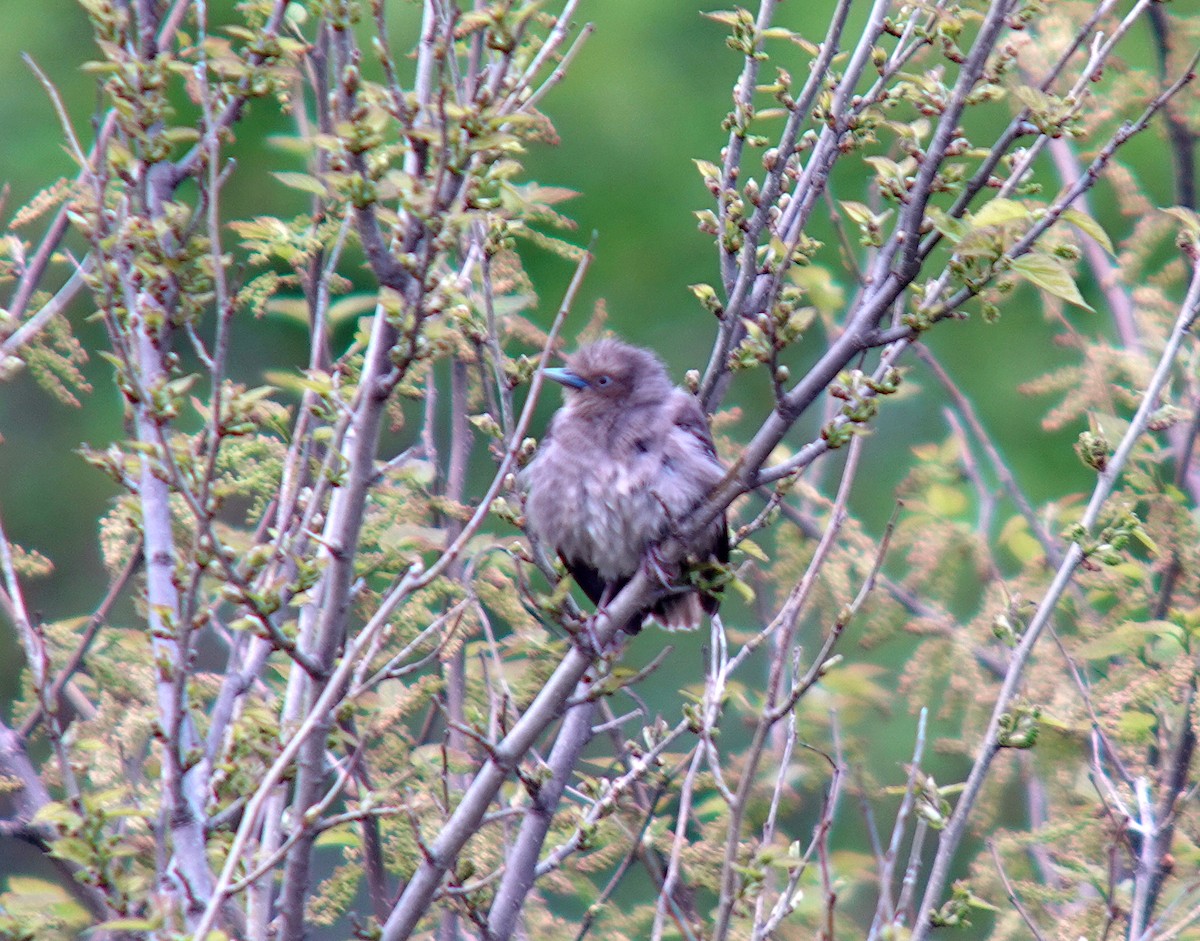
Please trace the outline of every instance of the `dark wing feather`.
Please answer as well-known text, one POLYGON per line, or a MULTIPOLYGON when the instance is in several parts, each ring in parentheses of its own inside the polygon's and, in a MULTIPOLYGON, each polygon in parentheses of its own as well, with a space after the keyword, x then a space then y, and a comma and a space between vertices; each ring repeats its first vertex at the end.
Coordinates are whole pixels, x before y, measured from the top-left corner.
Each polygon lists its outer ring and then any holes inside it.
POLYGON ((718 456, 715 448, 707 417, 698 399, 678 389, 675 399, 676 406, 673 421, 676 426, 692 435, 700 441, 709 455, 719 464, 718 456))
MULTIPOLYGON (((721 468, 707 416, 697 398, 684 392, 676 397, 677 404, 673 418, 676 426, 696 438, 713 461, 715 468, 721 468)), ((729 561, 730 545, 726 513, 722 513, 719 518, 719 526, 714 527, 711 545, 694 547, 696 555, 702 558, 706 555, 723 564, 729 561)), ((717 611, 720 603, 719 592, 700 592, 703 611, 710 615, 717 611)))
MULTIPOLYGON (((593 604, 599 606, 607 589, 608 593, 607 601, 616 596, 628 583, 629 579, 621 579, 611 583, 605 583, 594 568, 565 557, 561 557, 569 572, 576 582, 593 604)), ((651 611, 647 610, 632 618, 625 631, 630 634, 638 634, 643 623, 651 611)))
MULTIPOLYGON (((684 392, 676 397, 677 404, 673 418, 675 426, 689 434, 699 441, 707 455, 712 458, 714 475, 723 475, 724 471, 717 454, 707 417, 697 398, 684 392)), ((722 513, 720 529, 709 549, 710 553, 721 562, 729 561, 729 540, 725 515, 722 513)))
MULTIPOLYGON (((564 556, 562 560, 573 578, 593 604, 599 604, 600 600, 608 586, 595 569, 588 565, 564 556)), ((619 586, 614 586, 612 594, 614 595, 624 583, 619 586)))

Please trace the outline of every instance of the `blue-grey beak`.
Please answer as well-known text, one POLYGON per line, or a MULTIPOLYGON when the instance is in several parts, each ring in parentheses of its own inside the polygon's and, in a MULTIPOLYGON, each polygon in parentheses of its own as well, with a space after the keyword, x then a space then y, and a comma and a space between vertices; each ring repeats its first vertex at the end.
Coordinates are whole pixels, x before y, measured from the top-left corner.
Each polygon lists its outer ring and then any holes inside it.
POLYGON ((587 382, 568 368, 548 368, 543 370, 544 376, 563 385, 576 389, 582 389, 588 386, 587 382))

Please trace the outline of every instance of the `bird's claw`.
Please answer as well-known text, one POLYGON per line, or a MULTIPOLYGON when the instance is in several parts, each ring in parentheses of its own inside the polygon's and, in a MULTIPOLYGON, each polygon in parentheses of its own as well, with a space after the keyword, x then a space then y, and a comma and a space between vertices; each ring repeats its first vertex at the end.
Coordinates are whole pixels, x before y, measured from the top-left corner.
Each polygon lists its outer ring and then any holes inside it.
POLYGON ((590 657, 595 658, 599 657, 602 652, 602 648, 599 636, 596 632, 594 627, 596 616, 588 619, 584 622, 583 634, 587 649, 582 652, 590 657))
POLYGON ((612 598, 613 593, 610 586, 606 586, 602 593, 593 616, 583 621, 582 638, 577 638, 577 644, 582 640, 586 642, 588 649, 583 652, 598 658, 604 651, 599 636, 596 632, 595 625, 600 618, 607 617, 607 607, 612 598))
POLYGON ((665 560, 656 546, 652 546, 647 551, 643 559, 643 566, 648 575, 656 580, 665 588, 675 587, 679 573, 678 566, 672 565, 665 560))

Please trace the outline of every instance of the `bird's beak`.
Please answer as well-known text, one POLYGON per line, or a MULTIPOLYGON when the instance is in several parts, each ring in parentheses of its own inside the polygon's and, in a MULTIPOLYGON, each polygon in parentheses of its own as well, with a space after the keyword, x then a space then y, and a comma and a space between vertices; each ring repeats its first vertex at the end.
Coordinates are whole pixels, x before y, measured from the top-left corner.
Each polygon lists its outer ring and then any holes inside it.
POLYGON ((563 385, 576 389, 582 389, 588 386, 587 382, 568 368, 548 368, 543 370, 544 376, 563 385))

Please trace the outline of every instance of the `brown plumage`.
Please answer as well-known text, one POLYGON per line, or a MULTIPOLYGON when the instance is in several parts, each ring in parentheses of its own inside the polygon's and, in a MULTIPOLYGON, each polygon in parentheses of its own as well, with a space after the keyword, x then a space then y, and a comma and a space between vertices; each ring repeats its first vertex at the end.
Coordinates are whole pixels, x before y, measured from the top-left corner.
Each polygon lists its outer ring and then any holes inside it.
MULTIPOLYGON (((585 347, 567 359, 568 367, 544 372, 565 387, 565 404, 555 415, 535 457, 522 475, 527 488, 526 513, 529 531, 559 554, 584 592, 596 605, 611 598, 630 580, 659 541, 687 530, 690 516, 724 476, 703 410, 693 395, 672 386, 662 362, 650 352, 609 338, 585 347)), ((719 598, 693 588, 665 597, 633 622, 634 631, 649 616, 670 630, 698 628, 703 612, 715 613, 719 598)), ((692 538, 688 554, 702 560, 728 560, 728 527, 723 513, 692 538)))

